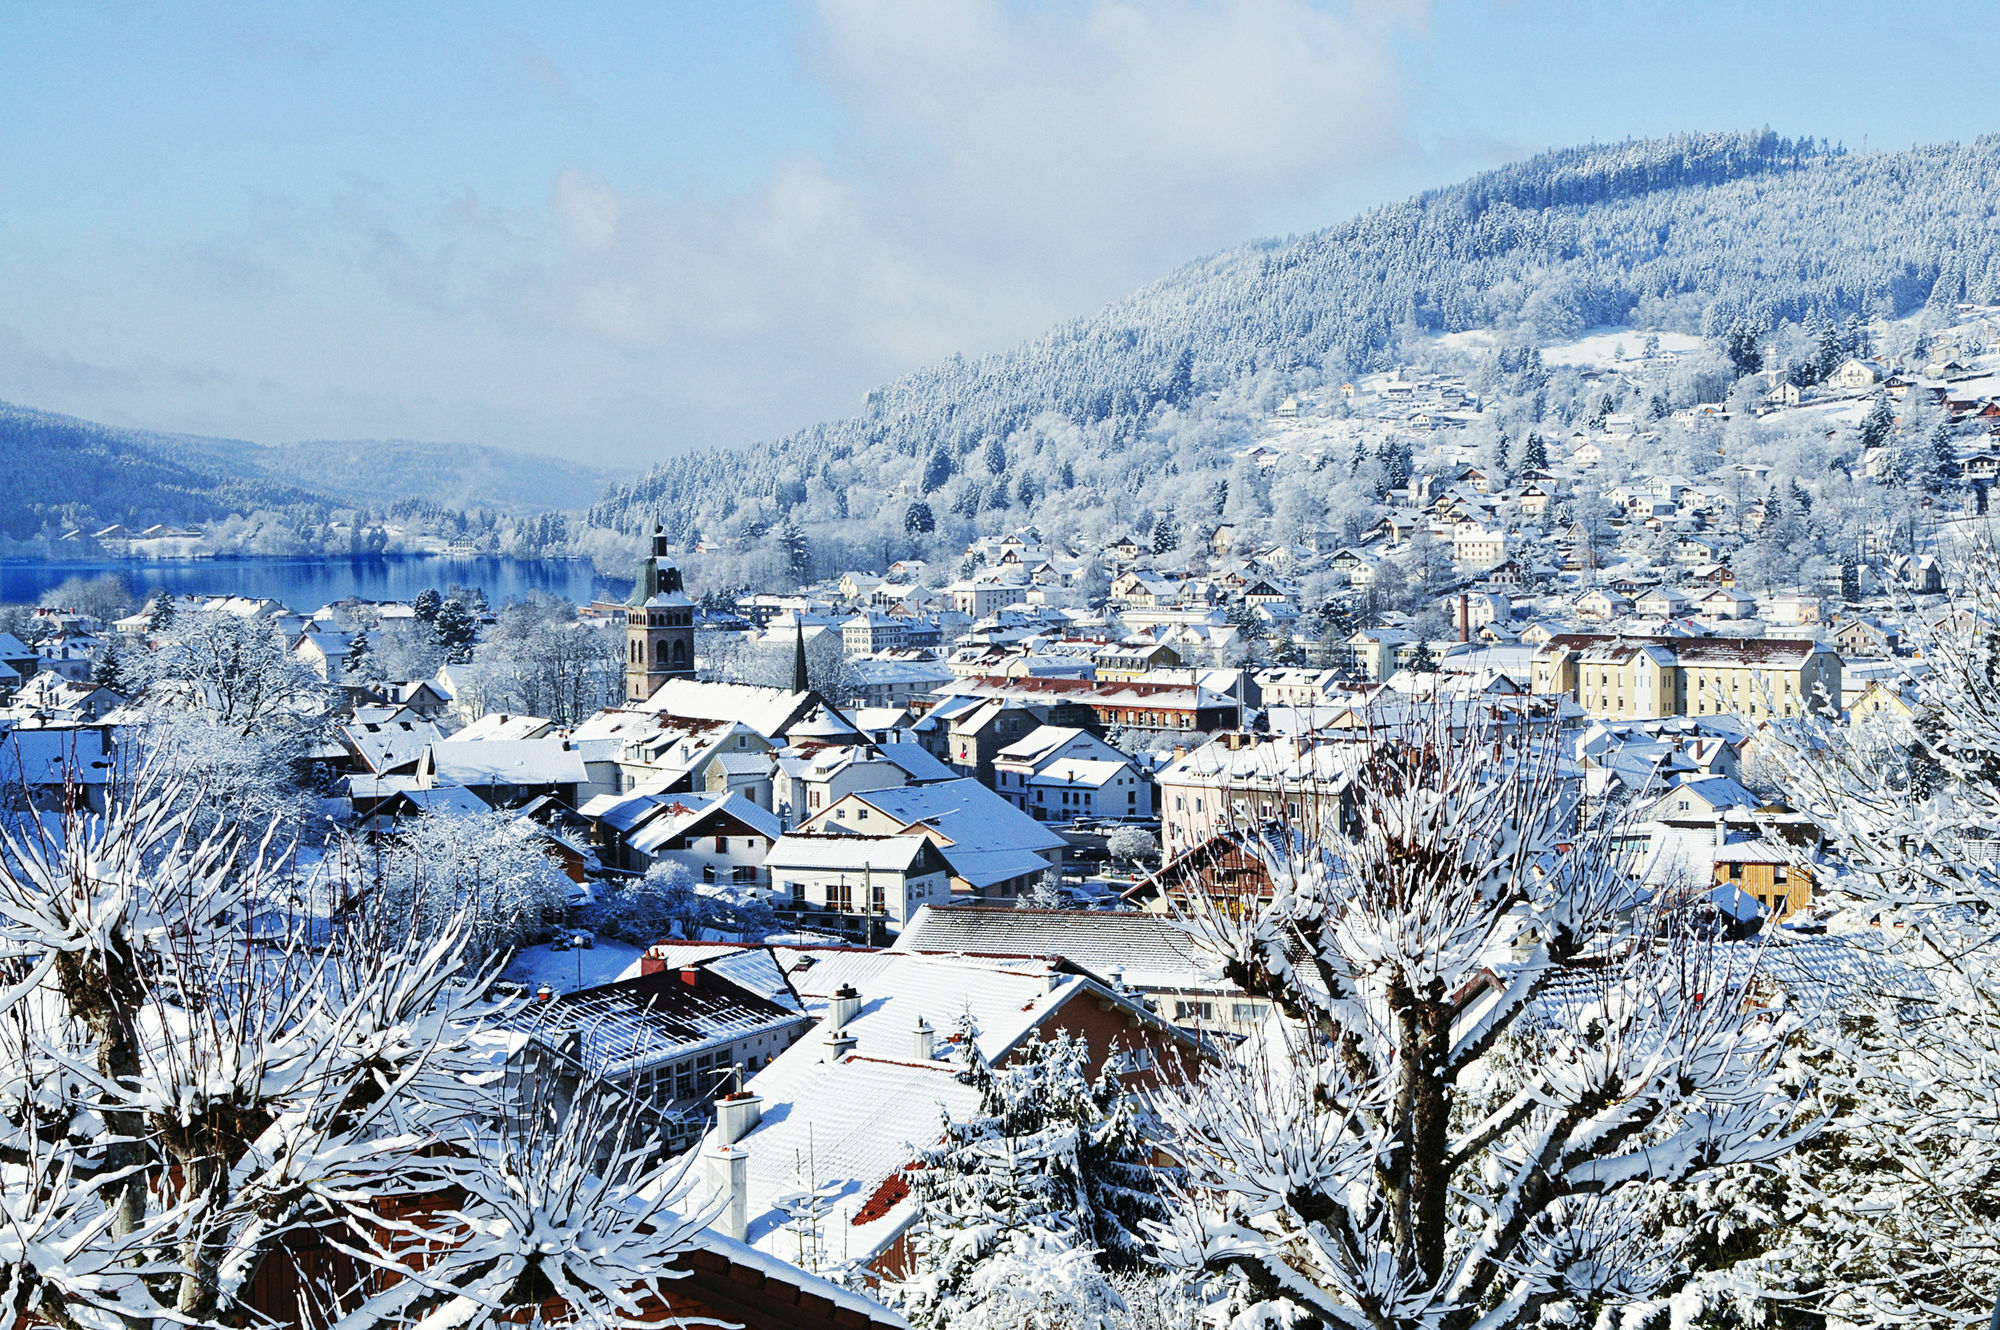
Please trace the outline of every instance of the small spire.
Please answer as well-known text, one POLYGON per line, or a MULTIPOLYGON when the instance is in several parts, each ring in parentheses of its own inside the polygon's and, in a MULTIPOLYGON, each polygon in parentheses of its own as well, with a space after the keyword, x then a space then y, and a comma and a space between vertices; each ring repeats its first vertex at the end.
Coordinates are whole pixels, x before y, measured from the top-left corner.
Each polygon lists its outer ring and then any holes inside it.
POLYGON ((809 688, 806 653, 803 638, 803 617, 801 613, 796 622, 795 651, 792 690, 797 693, 805 692, 809 688))
POLYGON ((666 537, 663 524, 657 522, 652 540, 652 553, 654 557, 664 557, 668 554, 666 537))

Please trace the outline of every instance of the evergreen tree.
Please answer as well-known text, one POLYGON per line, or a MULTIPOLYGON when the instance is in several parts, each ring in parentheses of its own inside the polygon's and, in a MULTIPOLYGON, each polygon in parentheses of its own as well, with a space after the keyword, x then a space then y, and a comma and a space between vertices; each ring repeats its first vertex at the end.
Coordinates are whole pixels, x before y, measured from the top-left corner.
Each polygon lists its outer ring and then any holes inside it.
POLYGON ((1420 639, 1413 651, 1407 667, 1413 674, 1436 674, 1439 669, 1439 663, 1427 640, 1420 639))
POLYGON ((1162 511, 1157 518, 1153 531, 1151 544, 1152 554, 1163 555, 1175 549, 1179 542, 1179 529, 1170 511, 1162 511))
POLYGON ((1739 318, 1729 328, 1723 338, 1723 352, 1730 361, 1737 377, 1741 378, 1757 372, 1763 367, 1764 357, 1761 345, 1763 331, 1761 327, 1746 318, 1739 318))
POLYGON ((90 677, 91 684, 122 694, 128 692, 122 661, 115 639, 107 638, 93 660, 90 677))
POLYGON ((1894 416, 1886 394, 1877 394, 1860 427, 1859 442, 1864 451, 1881 445, 1888 440, 1894 428, 1894 416))
POLYGON ((1918 455, 1915 479, 1925 493, 1940 495, 1950 492, 1957 487, 1957 460, 1951 432, 1948 425, 1939 422, 1928 434, 1918 455))
POLYGON ((163 590, 158 593, 153 602, 148 627, 151 632, 163 632, 172 624, 175 613, 173 598, 169 592, 163 590))
POLYGON ((350 640, 342 664, 343 673, 349 680, 362 680, 367 678, 371 667, 373 651, 366 631, 355 633, 350 640))
POLYGON ((942 488, 950 479, 954 471, 954 461, 949 451, 940 445, 931 451, 922 475, 922 487, 926 494, 933 493, 942 488))
POLYGON ((988 471, 996 477, 1004 474, 1007 466, 1007 457, 1004 445, 998 436, 988 436, 982 450, 982 459, 988 471))
POLYGON ((442 603, 432 627, 434 639, 449 663, 467 663, 471 658, 472 648, 477 629, 473 618, 460 600, 451 597, 442 603))
POLYGON ((1851 604, 1860 601, 1862 597, 1859 566, 1855 559, 1851 556, 1842 561, 1840 572, 1841 594, 1843 601, 1851 604))
POLYGON ((909 504, 904 514, 904 529, 906 534, 912 536, 929 534, 935 531, 936 524, 933 512, 929 504, 920 499, 909 504))
POLYGON ((1533 471, 1546 469, 1548 465, 1547 443, 1544 437, 1537 432, 1530 432, 1527 438, 1521 461, 1521 467, 1526 470, 1533 471))
MULTIPOLYGON (((1137 1267, 1152 1248, 1140 1225, 1165 1216, 1152 1146, 1113 1068, 1121 1060, 1114 1051, 1094 1083, 1087 1075, 1088 1049, 1084 1042, 1063 1032, 1050 1042, 1030 1041, 1004 1068, 994 1069, 969 1056, 959 1076, 981 1089, 980 1111, 967 1121, 947 1123, 942 1142, 923 1153, 911 1176, 922 1208, 911 1238, 912 1265, 906 1279, 885 1289, 915 1324, 929 1328, 989 1323, 982 1315, 1019 1300, 1024 1284, 1041 1296, 1076 1297, 1117 1306, 1104 1272, 1137 1267)), ((1072 1316, 1050 1324, 1090 1324, 1068 1307, 1072 1316)))
POLYGON ((804 532, 794 518, 788 515, 778 529, 777 540, 784 557, 787 570, 795 581, 802 583, 810 579, 812 562, 809 542, 804 532))
POLYGON ((418 594, 412 603, 415 619, 428 626, 434 624, 442 604, 443 596, 434 588, 427 588, 418 594))

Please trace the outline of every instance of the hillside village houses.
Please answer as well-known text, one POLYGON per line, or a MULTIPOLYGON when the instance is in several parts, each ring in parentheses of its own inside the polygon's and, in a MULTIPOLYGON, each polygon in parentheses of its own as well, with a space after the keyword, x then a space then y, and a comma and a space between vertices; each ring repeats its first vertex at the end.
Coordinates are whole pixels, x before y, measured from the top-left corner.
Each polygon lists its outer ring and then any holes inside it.
MULTIPOLYGON (((1195 955, 1177 903, 1269 890, 1281 856, 1352 827, 1355 771, 1372 746, 1408 723, 1551 736, 1566 810, 1625 809, 1639 876, 1652 889, 1695 887, 1734 933, 1815 927, 1821 830, 1758 783, 1759 746, 1775 728, 1807 719, 1911 725, 1928 633, 1950 619, 1952 512, 1814 583, 1773 585, 1754 570, 1757 533, 1785 513, 1763 463, 1717 455, 1700 470, 1647 472, 1647 448, 1672 427, 1722 428, 1732 410, 1860 412, 1896 385, 1949 407, 1965 383, 1855 356, 1821 383, 1687 407, 1688 419, 1614 411, 1538 438, 1543 457, 1509 466, 1461 442, 1482 424, 1478 390, 1448 377, 1363 375, 1336 393, 1298 392, 1238 459, 1247 471, 1395 440, 1410 462, 1373 511, 1286 528, 1214 512, 1094 537, 1030 528, 982 532, 956 562, 841 570, 791 591, 696 597, 663 530, 646 542, 628 595, 590 611, 623 639, 613 695, 565 720, 484 706, 467 662, 419 678, 359 683, 350 671, 358 644, 412 607, 350 603, 307 612, 259 598, 174 599, 172 611, 219 610, 267 632, 322 686, 335 717, 307 756, 322 816, 365 837, 393 837, 414 818, 506 813, 590 899, 654 872, 769 909, 770 934, 662 937, 620 967, 558 986, 564 966, 537 959, 545 1009, 524 1030, 515 1056, 554 1075, 578 1050, 650 1107, 663 1140, 730 1150, 724 1228, 754 1251, 796 1259, 801 1235, 787 1208, 800 1141, 817 1141, 823 1181, 844 1187, 826 1217, 847 1252, 894 1260, 912 1214, 905 1147, 975 1095, 954 1073, 953 1021, 970 1009, 978 1053, 1000 1065, 1031 1036, 1069 1028, 1143 1080, 1167 1059, 1253 1033, 1266 1013, 1195 955)), ((0 770, 21 805, 98 807, 149 706, 164 701, 98 666, 160 637, 151 609, 103 624, 60 612, 28 636, 0 632, 0 770)), ((2000 470, 1985 416, 1952 412, 1964 508, 2000 470)), ((1606 388, 1666 362, 1593 369, 1606 388)))

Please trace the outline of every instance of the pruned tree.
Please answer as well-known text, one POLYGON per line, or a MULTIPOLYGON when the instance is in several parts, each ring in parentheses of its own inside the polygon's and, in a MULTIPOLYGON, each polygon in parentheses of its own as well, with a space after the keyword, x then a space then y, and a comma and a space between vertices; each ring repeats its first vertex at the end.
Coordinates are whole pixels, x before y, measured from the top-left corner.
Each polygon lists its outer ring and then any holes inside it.
POLYGON ((1156 1235, 1170 1264, 1230 1274, 1240 1325, 1317 1323, 1361 1329, 1489 1330, 1547 1322, 1579 1324, 1663 1297, 1687 1274, 1652 1221, 1658 1189, 1791 1149, 1791 1104, 1775 1076, 1790 1022, 1750 1000, 1754 972, 1693 931, 1676 898, 1644 899, 1604 827, 1578 826, 1551 734, 1493 730, 1443 712, 1361 749, 1346 790, 1349 824, 1315 841, 1293 831, 1262 841, 1272 880, 1269 898, 1192 899, 1191 924, 1231 979, 1280 1013, 1262 1038, 1155 1100, 1188 1173, 1174 1216, 1156 1235))
POLYGON ((393 1191, 399 1178, 469 1104, 465 1042, 485 1005, 479 976, 463 971, 464 930, 452 927, 419 942, 364 913, 343 926, 339 946, 280 924, 255 948, 244 937, 267 914, 280 885, 270 841, 254 845, 232 830, 202 831, 187 802, 142 773, 101 818, 75 807, 56 826, 0 832, 0 1097, 0 1194, 9 1197, 0 1281, 16 1311, 71 1325, 208 1324, 240 1316, 245 1290, 274 1251, 295 1231, 337 1221, 355 1197, 393 1191))
POLYGON ((681 1167, 651 1150, 632 1101, 594 1084, 497 1076, 484 1025, 503 1012, 488 995, 491 969, 472 963, 471 911, 455 910, 422 934, 369 898, 339 914, 280 875, 272 843, 201 828, 187 804, 143 775, 100 818, 76 806, 59 823, 0 833, 0 1297, 11 1317, 86 1330, 139 1330, 253 1324, 268 1313, 260 1288, 291 1283, 304 1316, 358 1330, 413 1322, 462 1328, 549 1312, 556 1298, 567 1321, 588 1326, 657 1324, 675 1259, 706 1220, 681 1167), (298 1253, 341 1259, 301 1266, 298 1253))

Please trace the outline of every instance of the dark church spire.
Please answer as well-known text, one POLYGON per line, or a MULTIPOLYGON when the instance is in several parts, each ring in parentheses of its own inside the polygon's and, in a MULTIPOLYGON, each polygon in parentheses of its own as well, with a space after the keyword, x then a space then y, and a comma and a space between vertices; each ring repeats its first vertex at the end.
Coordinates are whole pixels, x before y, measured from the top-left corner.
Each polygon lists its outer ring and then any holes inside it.
POLYGON ((798 617, 795 641, 795 653, 792 688, 794 692, 801 693, 807 691, 809 687, 806 652, 803 639, 803 616, 798 617))

